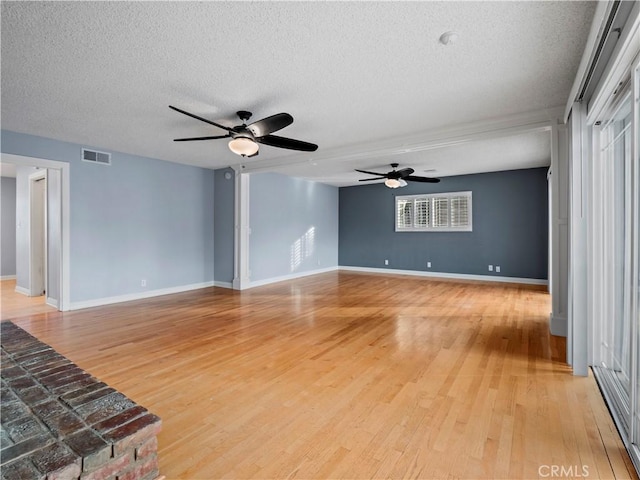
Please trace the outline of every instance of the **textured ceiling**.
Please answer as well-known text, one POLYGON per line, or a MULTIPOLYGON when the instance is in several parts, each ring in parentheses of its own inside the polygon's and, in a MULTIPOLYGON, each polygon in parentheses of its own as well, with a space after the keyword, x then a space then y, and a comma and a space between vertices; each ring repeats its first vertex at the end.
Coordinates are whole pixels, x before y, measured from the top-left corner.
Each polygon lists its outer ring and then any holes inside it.
POLYGON ((224 134, 218 129, 168 109, 170 104, 229 126, 239 124, 234 112, 243 108, 253 112, 253 121, 282 111, 292 114, 296 122, 277 134, 319 144, 319 151, 305 154, 263 146, 250 165, 279 165, 274 170, 336 184, 354 183, 351 169, 384 166, 394 161, 417 170, 436 168, 439 176, 545 165, 549 163, 549 134, 538 131, 396 156, 371 155, 340 161, 340 152, 381 142, 393 147, 398 138, 428 136, 428 132, 519 114, 549 110, 566 104, 595 9, 595 2, 11 2, 2 1, 2 128, 96 147, 212 168, 240 165, 242 159, 229 152, 226 140, 175 143, 172 138, 224 134), (459 36, 455 44, 446 47, 437 42, 441 34, 453 29, 459 36))

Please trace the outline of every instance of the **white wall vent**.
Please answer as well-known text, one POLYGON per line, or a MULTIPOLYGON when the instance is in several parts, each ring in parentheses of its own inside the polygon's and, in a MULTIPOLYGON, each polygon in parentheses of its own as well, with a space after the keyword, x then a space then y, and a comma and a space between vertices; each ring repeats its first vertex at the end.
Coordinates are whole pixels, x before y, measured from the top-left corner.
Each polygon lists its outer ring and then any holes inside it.
POLYGON ((83 148, 82 151, 82 160, 88 162, 106 165, 111 165, 111 153, 101 152, 97 151, 83 148))

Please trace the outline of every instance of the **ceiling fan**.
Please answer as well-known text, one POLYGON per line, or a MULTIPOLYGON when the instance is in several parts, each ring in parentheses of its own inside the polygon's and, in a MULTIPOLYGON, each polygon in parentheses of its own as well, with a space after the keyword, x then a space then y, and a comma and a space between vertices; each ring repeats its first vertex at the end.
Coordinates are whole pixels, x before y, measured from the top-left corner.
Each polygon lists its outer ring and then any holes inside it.
POLYGON ((411 175, 414 173, 414 169, 410 168, 404 168, 400 170, 396 170, 399 165, 398 163, 393 163, 389 165, 394 169, 390 172, 386 173, 380 173, 354 169, 358 172, 377 176, 375 178, 361 179, 360 182, 385 179, 385 185, 390 188, 395 188, 407 186, 407 181, 410 181, 426 183, 436 183, 440 182, 440 178, 424 177, 411 175))
POLYGON ((281 113, 270 116, 247 125, 246 123, 253 114, 247 111, 238 111, 237 114, 243 124, 233 127, 228 127, 206 119, 173 106, 169 105, 170 108, 178 112, 196 119, 215 126, 229 132, 225 135, 183 138, 174 139, 174 141, 192 141, 230 138, 229 147, 232 152, 244 157, 250 157, 258 155, 259 147, 258 143, 275 147, 309 152, 316 151, 318 146, 314 144, 294 139, 277 136, 271 134, 293 123, 293 117, 287 113, 281 113))

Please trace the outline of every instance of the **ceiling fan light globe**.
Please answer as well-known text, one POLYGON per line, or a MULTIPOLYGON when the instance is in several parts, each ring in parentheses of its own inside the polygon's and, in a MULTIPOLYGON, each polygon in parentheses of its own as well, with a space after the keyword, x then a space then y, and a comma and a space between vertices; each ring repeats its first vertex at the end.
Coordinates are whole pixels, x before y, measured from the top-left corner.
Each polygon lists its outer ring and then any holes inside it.
POLYGON ((390 188, 397 188, 401 186, 401 184, 399 180, 391 178, 388 179, 384 181, 385 185, 390 188))
POLYGON ((398 180, 399 184, 399 187, 403 187, 407 186, 407 182, 403 179, 402 178, 398 180))
POLYGON ((259 150, 259 146, 256 142, 249 138, 245 137, 236 137, 230 141, 228 145, 231 151, 236 154, 245 157, 253 155, 259 150))

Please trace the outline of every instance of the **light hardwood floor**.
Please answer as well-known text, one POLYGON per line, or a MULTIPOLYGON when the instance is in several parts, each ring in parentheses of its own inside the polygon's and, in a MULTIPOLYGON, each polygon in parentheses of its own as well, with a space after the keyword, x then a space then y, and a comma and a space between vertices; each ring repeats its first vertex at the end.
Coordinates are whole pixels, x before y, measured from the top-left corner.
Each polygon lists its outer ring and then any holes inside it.
POLYGON ((2 280, 0 283, 0 297, 1 301, 0 308, 0 319, 5 319, 42 313, 57 312, 56 308, 50 306, 45 303, 45 296, 33 297, 28 297, 22 294, 15 292, 16 280, 2 280))
POLYGON ((257 478, 351 478, 494 479, 551 478, 552 467, 566 478, 637 478, 593 378, 574 377, 565 363, 565 341, 548 333, 549 295, 537 288, 428 280, 419 278, 334 272, 239 292, 214 288, 74 312, 33 314, 13 321, 164 419, 159 442, 160 472, 169 479, 257 478))

